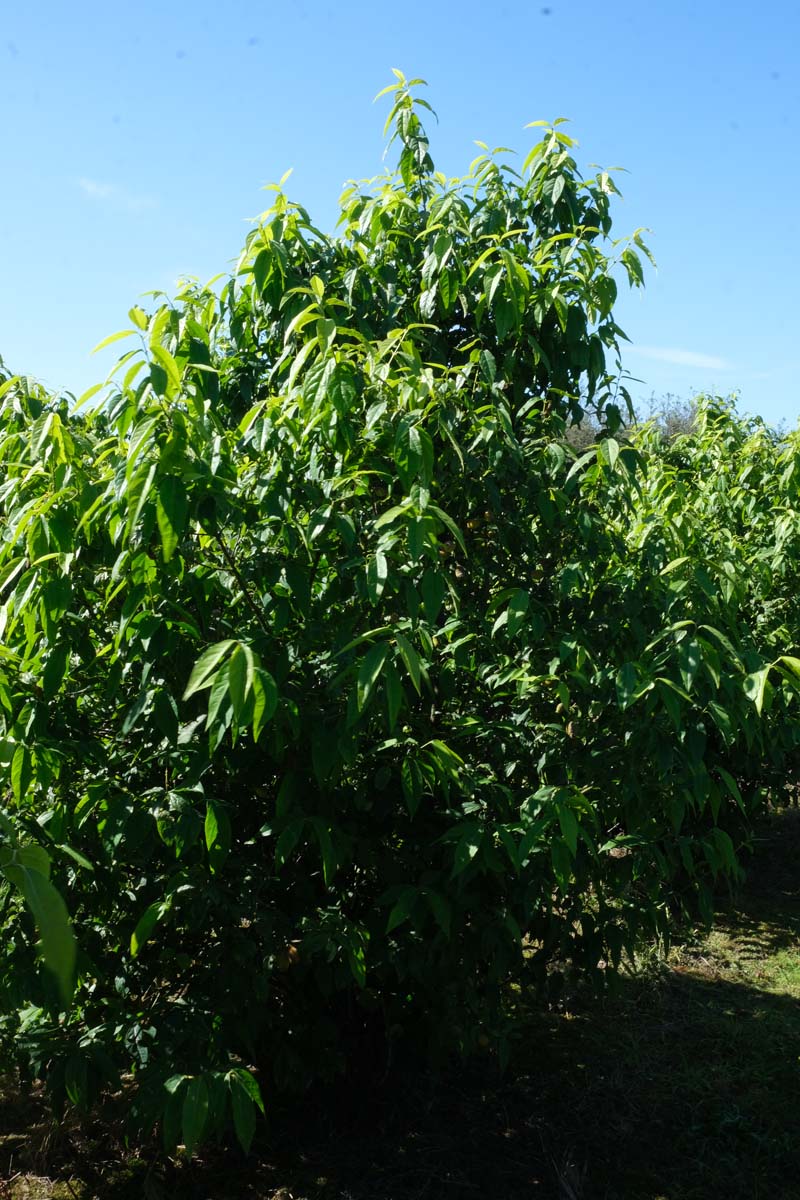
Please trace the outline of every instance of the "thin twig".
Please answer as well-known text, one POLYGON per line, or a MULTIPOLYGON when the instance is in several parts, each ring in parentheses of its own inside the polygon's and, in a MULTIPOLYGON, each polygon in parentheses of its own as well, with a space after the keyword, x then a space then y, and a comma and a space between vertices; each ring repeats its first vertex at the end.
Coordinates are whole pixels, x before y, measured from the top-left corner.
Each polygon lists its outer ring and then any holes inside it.
POLYGON ((250 592, 246 583, 242 576, 234 559, 221 534, 217 532, 214 536, 219 546, 228 568, 239 586, 245 600, 252 612, 257 622, 265 634, 269 637, 271 632, 264 619, 264 614, 259 608, 250 592))

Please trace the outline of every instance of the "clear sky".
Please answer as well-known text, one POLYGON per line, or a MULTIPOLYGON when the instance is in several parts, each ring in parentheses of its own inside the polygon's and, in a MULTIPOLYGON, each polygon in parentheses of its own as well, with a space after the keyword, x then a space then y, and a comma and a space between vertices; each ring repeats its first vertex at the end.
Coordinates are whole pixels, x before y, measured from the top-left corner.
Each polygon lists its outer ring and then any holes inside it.
POLYGON ((648 271, 646 290, 621 301, 617 319, 633 340, 624 359, 637 397, 738 391, 741 409, 794 427, 800 414, 800 326, 795 288, 799 264, 796 203, 800 190, 800 6, 790 0, 546 0, 509 2, 320 0, 107 3, 41 0, 26 6, 4 2, 0 11, 0 352, 8 367, 78 393, 103 377, 119 350, 88 356, 102 336, 128 325, 127 310, 147 289, 171 290, 181 274, 207 278, 232 265, 253 217, 270 203, 260 186, 295 168, 287 189, 322 228, 332 229, 343 182, 382 171, 384 101, 372 106, 374 93, 392 80, 391 66, 426 78, 440 124, 429 123, 434 161, 447 174, 465 173, 478 139, 526 152, 534 132, 523 128, 529 120, 569 117, 579 165, 625 166, 615 224, 618 236, 647 225, 659 271, 648 271))

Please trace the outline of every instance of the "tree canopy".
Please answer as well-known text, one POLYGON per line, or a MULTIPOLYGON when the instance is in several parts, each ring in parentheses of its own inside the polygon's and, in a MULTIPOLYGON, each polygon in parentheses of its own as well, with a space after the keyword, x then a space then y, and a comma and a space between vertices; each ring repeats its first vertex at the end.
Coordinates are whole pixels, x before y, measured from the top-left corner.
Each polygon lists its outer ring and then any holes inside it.
POLYGON ((131 327, 106 340, 133 339, 101 404, 78 407, 19 376, 0 383, 0 761, 5 781, 1 868, 7 881, 0 981, 5 1047, 48 1080, 55 1096, 82 1107, 122 1075, 134 1077, 133 1116, 190 1149, 231 1122, 245 1148, 268 1096, 356 1066, 367 1052, 399 1042, 427 1057, 469 1052, 487 1035, 506 1057, 515 1035, 506 984, 545 988, 553 962, 574 961, 599 982, 645 934, 667 935, 673 915, 708 903, 714 880, 737 875, 750 820, 796 747, 797 621, 797 438, 782 441, 715 399, 700 405, 695 429, 668 442, 650 427, 620 434, 628 407, 614 309, 618 277, 642 285, 643 238, 611 239, 614 181, 604 170, 584 180, 562 122, 546 125, 517 172, 486 146, 459 180, 435 171, 415 82, 396 75, 387 127, 399 152, 397 170, 346 188, 337 234, 324 235, 279 184, 224 285, 185 283, 176 296, 130 310, 131 327), (564 435, 586 411, 595 414, 599 441, 579 454, 564 435), (51 972, 40 972, 33 921, 51 972), (75 965, 62 895, 77 933, 75 965))

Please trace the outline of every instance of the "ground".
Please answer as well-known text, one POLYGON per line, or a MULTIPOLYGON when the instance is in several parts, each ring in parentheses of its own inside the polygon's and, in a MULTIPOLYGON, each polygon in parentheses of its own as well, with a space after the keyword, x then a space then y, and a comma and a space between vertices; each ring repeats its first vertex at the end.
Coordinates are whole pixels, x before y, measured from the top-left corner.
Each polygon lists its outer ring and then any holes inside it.
POLYGON ((236 1150, 167 1163, 146 1147, 133 1152, 119 1140, 114 1124, 99 1119, 83 1132, 71 1120, 55 1128, 35 1095, 22 1098, 8 1080, 0 1107, 0 1200, 167 1200, 463 1200, 480 1197, 521 1200, 800 1200, 800 810, 773 815, 759 837, 747 884, 736 898, 720 901, 713 931, 693 931, 665 959, 645 958, 636 972, 622 977, 616 994, 600 1000, 578 994, 546 1012, 532 1011, 509 1073, 501 1075, 492 1057, 447 1078, 406 1080, 369 1096, 315 1098, 300 1116, 275 1120, 248 1161, 236 1150))

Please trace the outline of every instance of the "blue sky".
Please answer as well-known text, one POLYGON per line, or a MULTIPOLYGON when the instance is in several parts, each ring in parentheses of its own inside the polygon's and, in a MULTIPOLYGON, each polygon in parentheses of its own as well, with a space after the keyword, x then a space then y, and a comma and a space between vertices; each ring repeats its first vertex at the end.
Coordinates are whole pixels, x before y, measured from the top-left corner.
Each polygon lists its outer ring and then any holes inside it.
POLYGON ((231 266, 253 217, 270 203, 261 186, 295 168, 287 189, 323 228, 332 228, 343 182, 382 170, 384 102, 370 103, 396 67, 427 79, 440 124, 429 122, 434 160, 447 173, 463 173, 475 152, 473 138, 526 152, 534 132, 523 128, 528 121, 566 116, 579 143, 578 163, 625 166, 615 223, 618 236, 647 225, 659 271, 648 271, 646 290, 621 300, 617 318, 632 340, 624 359, 637 397, 738 391, 741 409, 794 427, 800 414, 800 339, 794 283, 798 270, 796 197, 800 194, 800 69, 800 7, 787 1, 688 0, 549 0, 533 3, 460 3, 302 0, 278 3, 139 0, 137 5, 41 0, 27 7, 4 5, 0 21, 0 352, 8 367, 78 393, 102 378, 116 357, 116 348, 92 358, 88 352, 104 335, 128 325, 127 310, 147 289, 171 290, 181 274, 207 278, 231 266))

